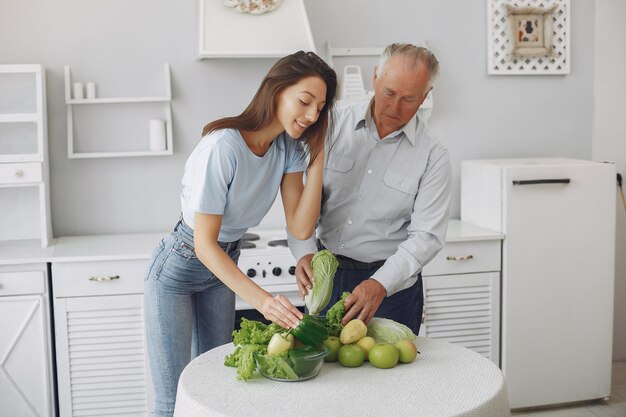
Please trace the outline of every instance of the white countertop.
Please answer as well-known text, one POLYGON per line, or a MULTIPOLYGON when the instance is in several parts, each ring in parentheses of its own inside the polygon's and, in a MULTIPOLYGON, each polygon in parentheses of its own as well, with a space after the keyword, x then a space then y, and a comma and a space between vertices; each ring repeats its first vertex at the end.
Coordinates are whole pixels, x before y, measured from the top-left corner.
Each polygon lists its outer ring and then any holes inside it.
MULTIPOLYGON (((95 261, 148 259, 153 249, 159 240, 169 232, 156 233, 103 235, 62 237, 54 239, 49 247, 43 249, 38 240, 0 242, 0 265, 9 265, 31 263, 62 262, 95 261)), ((500 240, 505 236, 500 233, 478 227, 471 224, 455 219, 449 221, 446 242, 482 241, 487 240, 500 240)))
POLYGON ((464 222, 458 219, 451 219, 448 223, 448 227, 446 237, 446 243, 470 241, 500 240, 504 239, 504 234, 494 231, 482 228, 470 223, 464 222))

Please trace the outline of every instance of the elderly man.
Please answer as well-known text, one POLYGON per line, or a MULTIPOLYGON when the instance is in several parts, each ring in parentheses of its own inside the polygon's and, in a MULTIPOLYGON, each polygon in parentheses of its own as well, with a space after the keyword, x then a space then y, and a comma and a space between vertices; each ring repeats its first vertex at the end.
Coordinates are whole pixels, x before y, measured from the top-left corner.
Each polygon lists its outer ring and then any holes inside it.
POLYGON ((304 242, 289 236, 289 243, 297 262, 296 275, 301 297, 306 294, 314 279, 310 264, 313 254, 323 247, 335 253, 340 263, 335 279, 329 308, 346 290, 352 293, 345 301, 346 312, 343 324, 356 317, 367 323, 374 316, 392 319, 408 326, 417 334, 421 323, 423 300, 421 270, 444 246, 450 196, 450 164, 447 150, 431 135, 425 122, 416 113, 429 92, 438 73, 439 62, 429 50, 409 44, 392 44, 385 49, 380 58, 373 78, 374 98, 339 109, 335 113, 335 132, 328 139, 328 153, 325 165, 321 214, 317 230, 318 241, 314 236, 304 242))

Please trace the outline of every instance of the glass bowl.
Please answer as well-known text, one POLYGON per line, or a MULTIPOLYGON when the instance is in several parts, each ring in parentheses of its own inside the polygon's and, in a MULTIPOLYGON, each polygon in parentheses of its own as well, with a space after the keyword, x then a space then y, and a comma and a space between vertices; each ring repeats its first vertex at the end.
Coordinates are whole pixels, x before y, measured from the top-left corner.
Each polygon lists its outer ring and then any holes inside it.
POLYGON ((310 354, 305 356, 289 357, 281 358, 282 360, 270 357, 270 355, 258 354, 255 355, 258 367, 261 374, 266 378, 278 381, 290 382, 307 380, 316 376, 324 363, 324 358, 331 352, 326 346, 322 346, 319 351, 310 354), (274 367, 283 368, 287 372, 283 372, 289 376, 283 377, 278 377, 270 373, 269 369, 274 367))

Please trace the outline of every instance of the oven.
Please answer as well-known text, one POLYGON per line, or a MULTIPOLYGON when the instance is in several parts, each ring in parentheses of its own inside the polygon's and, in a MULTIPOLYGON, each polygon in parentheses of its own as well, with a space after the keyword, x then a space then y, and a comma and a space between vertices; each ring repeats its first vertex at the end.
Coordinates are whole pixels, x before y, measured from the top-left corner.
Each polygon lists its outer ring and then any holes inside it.
MULTIPOLYGON (((247 276, 267 291, 273 295, 283 295, 302 311, 304 310, 304 301, 300 299, 295 277, 295 271, 296 261, 287 245, 286 230, 275 229, 277 230, 252 230, 244 235, 238 266, 247 276)), ((236 301, 236 322, 235 327, 239 329, 239 324, 242 317, 252 320, 266 322, 260 312, 254 309, 246 302, 237 296, 236 301)))

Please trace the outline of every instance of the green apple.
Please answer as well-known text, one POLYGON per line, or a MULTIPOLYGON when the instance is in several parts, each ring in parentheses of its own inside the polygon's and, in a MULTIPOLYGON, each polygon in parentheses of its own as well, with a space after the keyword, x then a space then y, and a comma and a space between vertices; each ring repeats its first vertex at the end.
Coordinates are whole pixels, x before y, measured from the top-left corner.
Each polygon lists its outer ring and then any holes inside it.
POLYGON ((414 343, 409 340, 404 339, 396 342, 395 345, 399 352, 399 361, 402 363, 410 363, 414 361, 418 353, 417 349, 414 343))
POLYGON ((343 366, 348 367, 357 367, 361 366, 364 362, 365 358, 365 352, 361 347, 356 344, 349 344, 341 346, 338 352, 338 357, 339 361, 343 366))
POLYGON ((370 350, 368 354, 369 361, 374 367, 384 369, 392 368, 396 366, 398 362, 399 358, 399 351, 393 344, 389 343, 376 343, 370 350))
POLYGON ((336 336, 330 336, 324 341, 324 345, 329 348, 330 354, 326 356, 324 360, 327 362, 334 362, 338 360, 338 352, 342 345, 338 337, 336 336))
POLYGON ((374 338, 369 336, 366 336, 362 338, 356 343, 365 351, 365 360, 368 360, 368 355, 369 351, 376 343, 375 339, 374 338))

